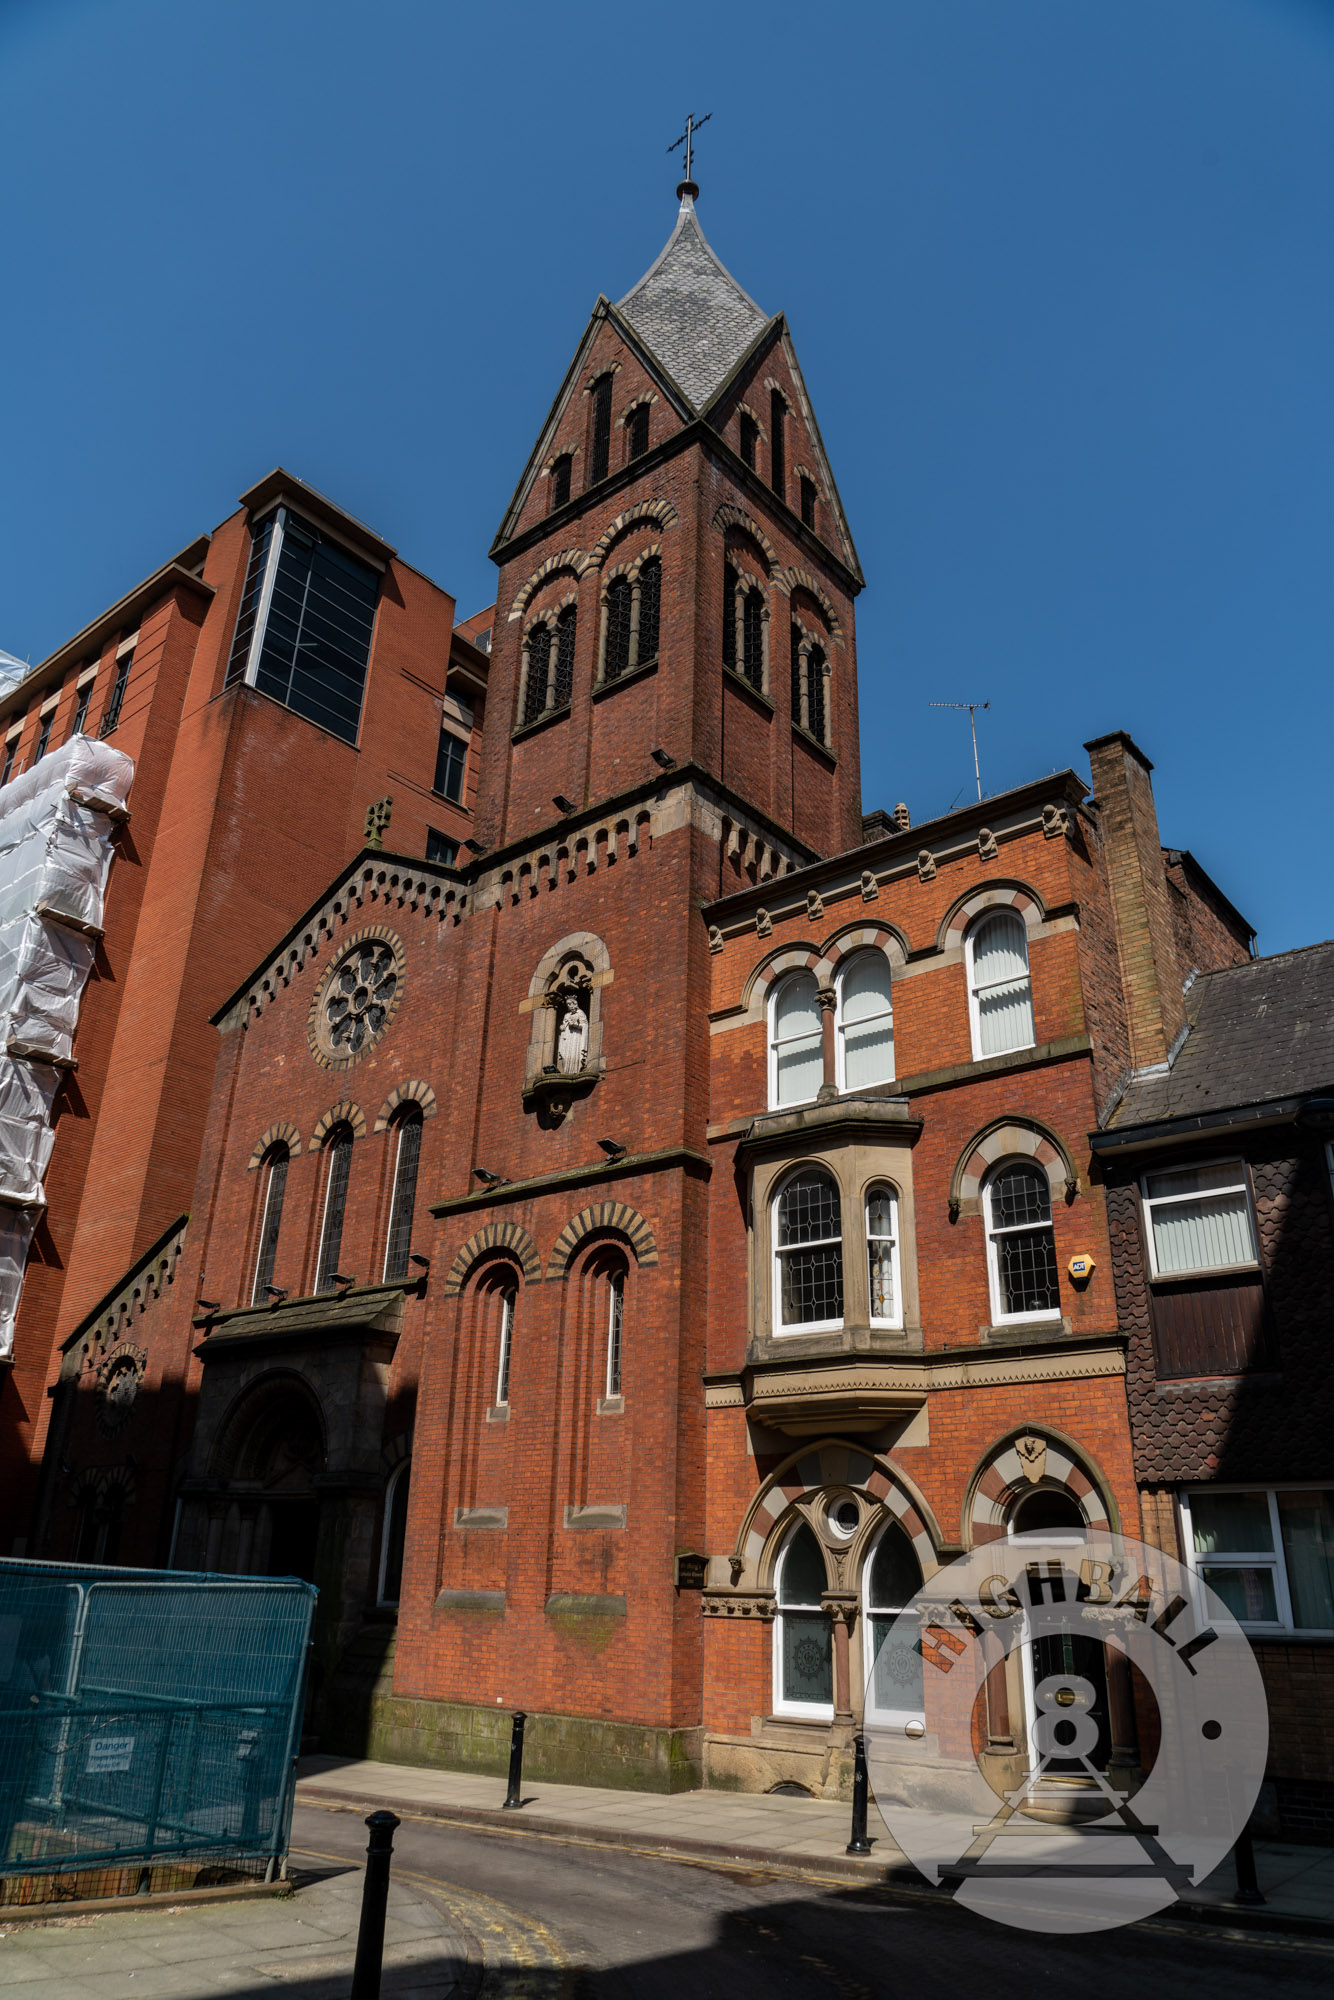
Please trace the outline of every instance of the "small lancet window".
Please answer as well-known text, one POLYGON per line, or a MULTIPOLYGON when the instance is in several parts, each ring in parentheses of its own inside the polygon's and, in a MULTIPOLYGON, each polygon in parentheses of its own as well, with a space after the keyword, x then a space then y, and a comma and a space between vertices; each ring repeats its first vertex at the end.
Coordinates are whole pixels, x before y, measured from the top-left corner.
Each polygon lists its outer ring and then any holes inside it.
POLYGON ((831 1712, 833 1699, 832 1621, 822 1606, 827 1585, 825 1563, 811 1527, 803 1521, 789 1540, 779 1560, 777 1579, 777 1612, 775 1638, 775 1707, 781 1711, 827 1716, 831 1712))
POLYGON ((384 1273, 385 1282, 400 1281, 408 1276, 423 1123, 421 1110, 414 1106, 400 1115, 394 1127, 397 1140, 393 1189, 384 1273))
POLYGON ((764 678, 763 655, 764 603, 762 594, 758 587, 752 586, 745 591, 742 606, 742 659, 741 668, 744 678, 758 691, 763 691, 764 678))
POLYGON ((815 529, 816 523, 817 488, 807 476, 802 475, 800 479, 800 509, 802 522, 807 528, 815 529))
POLYGON ((592 390, 592 437, 589 478, 592 485, 606 477, 609 469, 613 377, 608 374, 599 378, 592 390))
POLYGON ((748 412, 743 411, 740 416, 740 452, 744 463, 752 470, 756 467, 760 433, 758 423, 748 412))
POLYGON ((785 459, 785 425, 787 409, 784 397, 778 389, 771 391, 770 446, 771 472, 771 487, 780 499, 784 499, 786 492, 785 459))
POLYGON ((267 1303, 267 1291, 273 1280, 291 1151, 285 1142, 279 1142, 268 1149, 264 1159, 265 1182, 263 1212, 251 1303, 259 1305, 267 1303))
POLYGON ((319 1294, 331 1290, 338 1274, 354 1137, 350 1124, 340 1123, 334 1127, 324 1145, 326 1161, 325 1197, 315 1291, 319 1294))
POLYGON ((606 598, 606 647, 604 665, 604 679, 613 680, 625 673, 630 665, 632 590, 628 578, 621 576, 613 579, 608 586, 606 598))
POLYGON ((650 404, 642 401, 630 413, 626 422, 628 459, 634 460, 646 453, 649 447, 650 425, 650 404))
POLYGON ((538 720, 546 711, 552 636, 550 625, 544 622, 533 627, 527 636, 527 665, 521 721, 524 725, 538 720))
POLYGON ((550 502, 549 511, 553 512, 568 503, 571 493, 572 455, 564 452, 554 463, 550 472, 550 502))

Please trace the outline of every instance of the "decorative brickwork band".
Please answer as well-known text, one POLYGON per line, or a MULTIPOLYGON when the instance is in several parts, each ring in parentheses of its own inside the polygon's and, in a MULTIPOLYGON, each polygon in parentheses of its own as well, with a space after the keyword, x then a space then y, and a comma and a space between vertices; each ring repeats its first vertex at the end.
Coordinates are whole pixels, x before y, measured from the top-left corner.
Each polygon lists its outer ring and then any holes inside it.
POLYGON ((366 1115, 354 1101, 346 1100, 332 1106, 321 1118, 313 1129, 311 1139, 311 1149, 316 1150, 321 1147, 333 1129, 340 1124, 347 1124, 351 1129, 355 1140, 366 1137, 366 1115))
POLYGON ((965 934, 973 920, 990 908, 1012 907, 1023 917, 1027 928, 1031 931, 1044 920, 1044 907, 1036 891, 1022 884, 1005 882, 992 884, 967 896, 948 913, 942 923, 938 937, 939 949, 962 948, 965 934))
POLYGON ((1099 1475, 1081 1459, 1073 1446, 1057 1434, 1028 1425, 990 1450, 973 1487, 965 1518, 970 1547, 1004 1537, 1017 1504, 1036 1488, 1063 1491, 1074 1501, 1091 1533, 1112 1534, 1118 1526, 1116 1510, 1099 1475))
POLYGON ((298 1128, 291 1121, 279 1120, 270 1126, 256 1143, 247 1165, 247 1170, 254 1170, 260 1167, 271 1148, 280 1143, 286 1145, 291 1158, 296 1158, 301 1152, 302 1144, 298 1128))
POLYGON ((389 1094, 377 1117, 373 1129, 377 1134, 387 1129, 398 1109, 407 1102, 415 1103, 419 1108, 423 1119, 433 1117, 437 1109, 437 1100, 433 1088, 423 1081, 414 1079, 401 1083, 389 1094))
POLYGON ((1031 1158, 1046 1171, 1055 1200, 1078 1188, 1078 1172, 1062 1140, 1046 1127, 1024 1116, 998 1119, 973 1138, 965 1148, 956 1165, 950 1187, 950 1204, 955 1208, 979 1200, 981 1184, 990 1168, 1006 1157, 1031 1158))
POLYGON ((546 1275, 548 1281, 563 1277, 576 1250, 585 1239, 596 1232, 614 1231, 627 1239, 641 1268, 652 1268, 658 1264, 658 1250, 652 1229, 640 1213, 628 1205, 620 1202, 609 1201, 584 1210, 566 1225, 553 1248, 548 1260, 546 1275))
POLYGON ((490 1224, 471 1238, 458 1252, 451 1265, 442 1289, 442 1296, 448 1298, 457 1296, 474 1265, 489 1251, 506 1251, 519 1261, 526 1284, 535 1284, 541 1282, 541 1261, 533 1240, 526 1230, 512 1222, 490 1224))

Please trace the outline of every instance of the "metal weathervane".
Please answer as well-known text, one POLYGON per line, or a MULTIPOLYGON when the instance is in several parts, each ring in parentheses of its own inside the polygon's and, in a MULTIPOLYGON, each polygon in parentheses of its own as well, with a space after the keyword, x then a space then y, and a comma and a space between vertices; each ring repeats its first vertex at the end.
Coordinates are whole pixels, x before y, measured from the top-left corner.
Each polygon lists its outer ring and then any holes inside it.
POLYGON ((669 155, 683 144, 685 148, 683 186, 687 185, 694 186, 692 169, 693 163, 693 135, 711 118, 711 113, 697 119, 691 113, 687 116, 684 133, 667 148, 669 155))

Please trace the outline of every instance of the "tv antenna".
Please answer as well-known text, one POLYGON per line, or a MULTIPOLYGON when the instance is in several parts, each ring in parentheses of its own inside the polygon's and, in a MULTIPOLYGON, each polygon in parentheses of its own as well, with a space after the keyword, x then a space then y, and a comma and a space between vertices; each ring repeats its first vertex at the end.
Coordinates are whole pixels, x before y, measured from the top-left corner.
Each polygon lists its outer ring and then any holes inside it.
POLYGON ((936 701, 929 704, 934 707, 968 711, 969 715, 978 803, 982 801, 983 796, 980 777, 976 730, 976 713, 979 709, 988 711, 990 702, 950 702, 936 701))
POLYGON ((692 170, 693 142, 694 135, 711 117, 711 113, 697 119, 692 114, 688 114, 684 133, 667 148, 669 155, 684 144, 684 178, 677 191, 679 197, 685 190, 697 195, 698 190, 694 182, 692 170))

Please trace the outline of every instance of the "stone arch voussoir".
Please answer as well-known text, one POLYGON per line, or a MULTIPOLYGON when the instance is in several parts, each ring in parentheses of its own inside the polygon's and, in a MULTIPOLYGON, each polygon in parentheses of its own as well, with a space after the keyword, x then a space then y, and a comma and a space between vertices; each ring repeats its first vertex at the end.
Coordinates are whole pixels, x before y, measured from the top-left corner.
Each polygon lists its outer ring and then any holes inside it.
POLYGON ((776 550, 764 531, 755 520, 730 502, 719 507, 713 518, 713 526, 725 532, 729 527, 734 528, 751 540, 763 553, 766 560, 768 576, 776 582, 783 574, 776 550))
POLYGON ((580 579, 589 565, 590 558, 578 549, 570 548, 547 557, 521 586, 514 599, 507 622, 514 622, 522 618, 527 606, 537 589, 552 576, 561 571, 567 571, 580 579))
POLYGON ((302 1144, 298 1128, 291 1121, 279 1120, 270 1126, 256 1143, 248 1162, 248 1170, 254 1170, 260 1167, 271 1148, 281 1143, 287 1145, 290 1158, 296 1158, 302 1150, 302 1144))
POLYGON ((1113 1533, 1119 1529, 1119 1516, 1110 1486, 1092 1458, 1080 1446, 1060 1432, 1041 1424, 1019 1426, 984 1452, 969 1487, 964 1516, 965 1532, 970 1548, 1003 1537, 1017 1502, 1036 1486, 1064 1490, 1076 1502, 1091 1533, 1113 1533))
POLYGON ((657 1267, 658 1251, 653 1230, 643 1216, 631 1206, 617 1201, 606 1201, 584 1210, 565 1225, 549 1256, 546 1273, 547 1281, 562 1278, 580 1245, 593 1234, 608 1233, 618 1235, 628 1241, 640 1269, 657 1267))
POLYGON ((1047 1173, 1054 1201, 1079 1190, 1078 1170, 1064 1141, 1047 1126, 1022 1114, 998 1117, 970 1139, 960 1155, 951 1178, 950 1203, 955 1210, 979 1200, 982 1182, 992 1168, 1005 1158, 1030 1158, 1047 1173))
POLYGON ((831 1438, 799 1449, 761 1484, 742 1521, 732 1553, 733 1566, 749 1568, 761 1589, 772 1585, 775 1560, 794 1506, 809 1495, 837 1486, 853 1487, 884 1506, 906 1531, 925 1577, 936 1569, 940 1532, 930 1509, 894 1466, 881 1455, 841 1439, 831 1438))
POLYGON ((335 1126, 344 1123, 350 1126, 354 1139, 365 1138, 367 1128, 365 1115, 360 1106, 350 1100, 343 1100, 333 1106, 322 1116, 313 1129, 311 1137, 311 1150, 321 1147, 335 1126))
POLYGON ((1022 917, 1030 933, 1044 920, 1045 907, 1036 890, 1027 885, 1010 880, 990 883, 970 892, 955 903, 942 919, 937 940, 939 950, 962 947, 966 932, 975 919, 986 911, 995 908, 1012 907, 1022 917))
POLYGON ((443 1297, 457 1297, 471 1271, 480 1259, 492 1252, 506 1252, 518 1261, 526 1284, 541 1283, 541 1259, 532 1238, 520 1225, 510 1222, 489 1224, 471 1238, 459 1251, 453 1260, 443 1286, 443 1297))
POLYGON ((411 1102, 418 1106, 423 1119, 433 1117, 437 1109, 436 1095, 430 1084, 414 1078, 397 1085, 386 1099, 375 1121, 373 1132, 380 1133, 386 1129, 401 1106, 411 1102))
POLYGON ((664 531, 677 523, 679 517, 676 508, 669 500, 658 498, 638 502, 613 520, 596 542, 587 559, 587 568, 597 570, 602 566, 611 547, 620 536, 635 526, 647 522, 655 523, 664 531))

